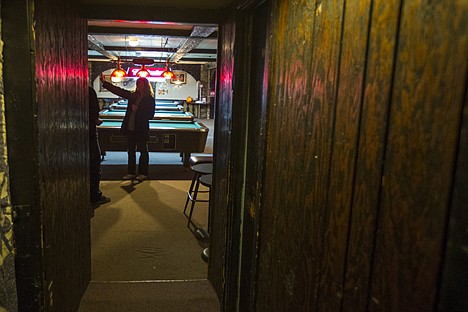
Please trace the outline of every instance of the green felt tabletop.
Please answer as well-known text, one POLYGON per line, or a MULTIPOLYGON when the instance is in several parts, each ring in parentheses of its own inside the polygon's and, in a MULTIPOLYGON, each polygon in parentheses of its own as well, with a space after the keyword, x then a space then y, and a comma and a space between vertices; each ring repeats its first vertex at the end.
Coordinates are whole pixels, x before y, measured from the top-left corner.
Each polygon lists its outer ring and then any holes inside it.
MULTIPOLYGON (((181 110, 156 110, 156 113, 171 114, 182 114, 187 113, 181 110)), ((124 109, 114 109, 110 110, 106 110, 107 112, 120 113, 124 113, 125 115, 126 110, 124 109)), ((101 113, 105 113, 105 111, 101 111, 101 113)))
MULTIPOLYGON (((186 113, 188 112, 180 111, 156 111, 155 116, 182 116, 186 115, 189 116, 191 115, 186 113)), ((125 114, 125 110, 104 110, 99 113, 102 117, 108 116, 124 116, 125 114)))
MULTIPOLYGON (((199 123, 195 122, 184 121, 162 120, 150 120, 150 129, 201 129, 203 128, 199 123)), ((122 121, 120 120, 103 120, 103 123, 98 127, 102 128, 111 127, 116 128, 114 127, 120 128, 122 121)))

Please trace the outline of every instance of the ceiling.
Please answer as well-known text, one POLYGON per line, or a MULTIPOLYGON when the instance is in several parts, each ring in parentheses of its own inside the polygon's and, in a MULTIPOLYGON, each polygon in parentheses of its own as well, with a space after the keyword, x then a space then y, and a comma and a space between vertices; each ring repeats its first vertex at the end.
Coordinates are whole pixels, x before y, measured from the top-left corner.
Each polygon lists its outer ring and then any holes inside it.
POLYGON ((204 25, 169 23, 121 21, 97 20, 88 20, 88 60, 93 61, 107 61, 116 60, 119 56, 123 61, 138 58, 149 58, 157 62, 165 62, 187 64, 200 64, 216 61, 217 41, 217 25, 204 25), (132 45, 133 41, 137 45, 132 45))
POLYGON ((134 6, 144 6, 163 7, 186 8, 213 9, 219 9, 227 7, 231 3, 236 2, 233 0, 196 0, 198 1, 190 0, 176 0, 178 1, 170 0, 131 0, 133 1, 123 0, 80 0, 81 4, 92 5, 100 5, 113 6, 120 5, 125 6, 129 4, 129 1, 134 6))
POLYGON ((156 62, 164 63, 168 61, 172 64, 203 64, 216 61, 217 43, 217 34, 218 28, 214 18, 206 18, 232 3, 234 0, 181 0, 175 1, 133 0, 132 5, 128 7, 128 0, 81 0, 85 15, 88 15, 88 60, 93 61, 115 61, 119 56, 123 62, 139 58, 148 58, 156 62), (158 12, 152 15, 151 12, 158 12), (99 14, 100 9, 103 13, 99 14))

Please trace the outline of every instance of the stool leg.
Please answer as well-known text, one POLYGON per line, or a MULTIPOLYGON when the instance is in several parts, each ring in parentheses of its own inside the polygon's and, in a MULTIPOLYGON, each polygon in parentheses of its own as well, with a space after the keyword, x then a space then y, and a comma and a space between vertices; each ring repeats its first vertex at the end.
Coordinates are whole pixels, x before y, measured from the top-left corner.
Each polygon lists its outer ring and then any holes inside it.
POLYGON ((210 218, 211 220, 210 216, 211 200, 211 187, 209 187, 208 190, 208 219, 207 232, 210 233, 210 222, 211 224, 210 218))
POLYGON ((198 178, 195 185, 195 189, 193 193, 192 204, 191 202, 191 207, 188 220, 188 225, 186 226, 190 227, 191 220, 194 208, 197 198, 200 182, 198 178))
POLYGON ((186 214, 186 210, 188 206, 189 200, 191 200, 194 186, 196 181, 198 180, 199 175, 196 173, 195 172, 189 189, 189 190, 187 194, 187 197, 183 213, 187 216, 186 214))

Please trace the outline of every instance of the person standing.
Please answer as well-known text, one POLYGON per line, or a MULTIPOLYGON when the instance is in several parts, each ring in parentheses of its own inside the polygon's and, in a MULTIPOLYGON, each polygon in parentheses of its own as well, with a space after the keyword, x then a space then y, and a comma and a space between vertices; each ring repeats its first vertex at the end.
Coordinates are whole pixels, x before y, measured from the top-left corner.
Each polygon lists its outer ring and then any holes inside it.
POLYGON ((118 87, 106 81, 103 75, 101 75, 102 86, 111 92, 119 96, 128 100, 127 109, 121 127, 121 131, 127 138, 127 145, 128 159, 127 174, 122 178, 125 180, 131 180, 136 179, 140 181, 144 180, 148 177, 149 163, 149 153, 148 149, 149 133, 149 120, 153 119, 155 111, 155 104, 154 93, 150 83, 146 78, 138 78, 136 82, 136 88, 134 92, 129 91, 118 87), (136 150, 140 153, 138 165, 138 172, 136 166, 136 150))
POLYGON ((101 171, 101 153, 98 139, 98 135, 96 126, 101 124, 102 120, 99 117, 99 105, 97 95, 95 91, 92 87, 88 87, 89 95, 89 161, 90 183, 90 201, 93 208, 97 208, 100 205, 110 202, 110 198, 103 195, 100 189, 101 171))

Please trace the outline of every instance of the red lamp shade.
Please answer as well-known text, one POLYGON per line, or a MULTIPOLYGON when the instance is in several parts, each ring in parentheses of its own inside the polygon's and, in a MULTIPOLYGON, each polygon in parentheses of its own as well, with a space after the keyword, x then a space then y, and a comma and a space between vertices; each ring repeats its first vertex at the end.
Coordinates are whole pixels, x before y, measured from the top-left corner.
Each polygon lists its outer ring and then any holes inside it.
POLYGON ((169 61, 166 61, 166 67, 162 74, 161 75, 162 78, 169 79, 174 79, 176 77, 174 73, 170 70, 169 65, 169 61))
POLYGON ((165 78, 166 79, 173 79, 175 78, 175 74, 167 68, 166 69, 161 75, 161 77, 165 78))
POLYGON ((150 76, 150 75, 149 71, 147 71, 144 64, 143 64, 141 68, 136 74, 136 76, 140 77, 141 78, 145 78, 149 76, 150 76))
POLYGON ((121 68, 120 63, 120 56, 118 59, 117 67, 111 74, 111 78, 122 78, 126 76, 127 75, 125 71, 121 68))
POLYGON ((122 69, 120 68, 115 69, 111 74, 111 77, 120 78, 122 78, 126 76, 126 72, 122 69))

